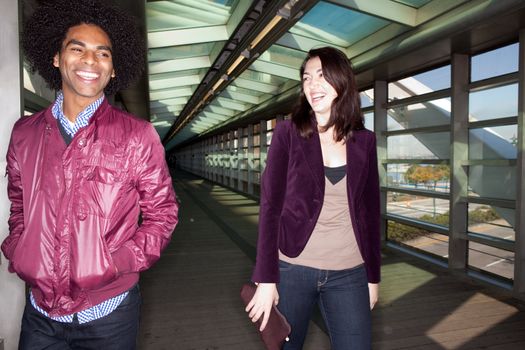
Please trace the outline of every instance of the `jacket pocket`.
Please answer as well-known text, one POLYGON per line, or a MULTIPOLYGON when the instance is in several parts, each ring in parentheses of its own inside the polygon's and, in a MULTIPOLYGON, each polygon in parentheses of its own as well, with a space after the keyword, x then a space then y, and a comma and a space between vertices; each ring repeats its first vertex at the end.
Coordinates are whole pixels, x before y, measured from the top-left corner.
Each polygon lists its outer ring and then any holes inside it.
POLYGON ((40 235, 40 230, 38 237, 34 235, 29 235, 32 231, 25 230, 20 237, 10 259, 10 265, 12 270, 23 280, 31 286, 37 286, 44 291, 47 290, 44 286, 50 286, 53 274, 53 243, 46 240, 47 236, 44 234, 40 235))
POLYGON ((76 192, 76 210, 82 217, 86 214, 96 215, 100 217, 109 218, 118 206, 118 202, 122 194, 123 187, 130 186, 129 180, 130 176, 128 172, 129 168, 129 156, 122 147, 106 140, 99 140, 91 146, 88 156, 81 163, 78 176, 80 184, 76 192))
POLYGON ((95 228, 96 220, 84 220, 81 225, 88 225, 92 230, 87 227, 79 229, 79 232, 83 232, 83 235, 77 235, 72 242, 71 250, 75 252, 71 258, 71 282, 72 286, 82 290, 90 290, 97 289, 111 282, 116 278, 117 272, 109 250, 105 241, 100 235, 93 233, 99 230, 95 228))
POLYGON ((97 165, 92 165, 83 167, 82 172, 82 177, 81 184, 77 195, 76 208, 77 213, 81 215, 88 214, 94 215, 105 218, 109 218, 117 207, 118 201, 121 194, 121 190, 124 185, 124 180, 125 176, 124 165, 119 169, 110 168, 97 165))

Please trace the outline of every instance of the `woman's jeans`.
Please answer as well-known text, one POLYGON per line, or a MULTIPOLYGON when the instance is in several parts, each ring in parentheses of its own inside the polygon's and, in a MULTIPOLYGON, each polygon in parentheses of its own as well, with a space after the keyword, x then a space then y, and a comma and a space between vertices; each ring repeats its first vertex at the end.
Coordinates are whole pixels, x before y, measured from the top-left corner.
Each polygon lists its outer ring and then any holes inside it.
POLYGON ((278 285, 279 299, 278 309, 284 314, 290 324, 292 329, 289 342, 285 343, 283 349, 287 350, 296 349, 302 349, 314 305, 318 303, 327 328, 329 333, 332 350, 371 350, 371 317, 368 287, 366 272, 363 265, 350 269, 337 271, 331 270, 321 270, 309 267, 279 261, 280 281, 278 285))

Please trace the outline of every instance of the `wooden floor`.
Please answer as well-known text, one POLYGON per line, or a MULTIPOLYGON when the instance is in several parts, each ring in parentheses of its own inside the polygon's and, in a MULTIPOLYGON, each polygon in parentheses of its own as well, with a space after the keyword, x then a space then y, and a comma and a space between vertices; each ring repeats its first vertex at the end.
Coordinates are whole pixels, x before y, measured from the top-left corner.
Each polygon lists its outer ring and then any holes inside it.
MULTIPOLYGON (((245 314, 239 295, 240 285, 249 279, 254 260, 258 212, 257 202, 221 186, 207 182, 186 173, 179 172, 174 175, 175 188, 181 204, 179 222, 170 245, 158 263, 142 275, 141 284, 143 299, 140 340, 140 350, 184 349, 207 350, 215 349, 234 350, 252 350, 263 349, 255 329, 245 314)), ((500 350, 525 349, 525 307, 523 303, 474 282, 451 276, 447 271, 386 249, 383 253, 382 282, 380 288, 380 301, 373 312, 373 349, 485 349, 500 350)), ((316 316, 311 324, 304 349, 312 350, 330 349, 329 341, 320 318, 316 316)))

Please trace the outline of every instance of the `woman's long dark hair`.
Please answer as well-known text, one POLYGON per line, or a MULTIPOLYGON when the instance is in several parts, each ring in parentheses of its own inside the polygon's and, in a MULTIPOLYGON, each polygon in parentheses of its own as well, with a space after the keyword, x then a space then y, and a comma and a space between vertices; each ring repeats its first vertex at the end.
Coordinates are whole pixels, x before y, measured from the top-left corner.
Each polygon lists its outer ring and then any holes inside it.
MULTIPOLYGON (((360 100, 356 85, 355 78, 350 62, 344 53, 337 49, 330 47, 324 47, 310 50, 300 69, 300 76, 301 82, 306 64, 311 58, 319 57, 322 67, 322 71, 325 79, 336 91, 338 96, 332 102, 330 118, 322 130, 326 130, 334 125, 334 134, 336 141, 340 141, 344 139, 350 139, 354 130, 364 129, 364 123, 360 105, 360 100)), ((316 128, 315 115, 304 93, 304 89, 302 87, 298 103, 292 115, 292 120, 299 131, 301 136, 305 138, 310 137, 316 128)))

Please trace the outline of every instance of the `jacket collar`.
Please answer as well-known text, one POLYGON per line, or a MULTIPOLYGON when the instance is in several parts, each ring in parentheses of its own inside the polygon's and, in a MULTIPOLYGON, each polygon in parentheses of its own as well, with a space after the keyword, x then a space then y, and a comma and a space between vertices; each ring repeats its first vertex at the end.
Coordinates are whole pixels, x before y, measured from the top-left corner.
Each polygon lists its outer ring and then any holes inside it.
MULTIPOLYGON (((104 98, 102 102, 90 119, 89 118, 88 126, 94 123, 96 119, 102 118, 100 117, 104 115, 105 110, 110 107, 110 105, 107 98, 104 98)), ((52 113, 53 104, 51 104, 45 111, 44 110, 46 122, 50 125, 56 125, 57 122, 55 118, 52 113)))

